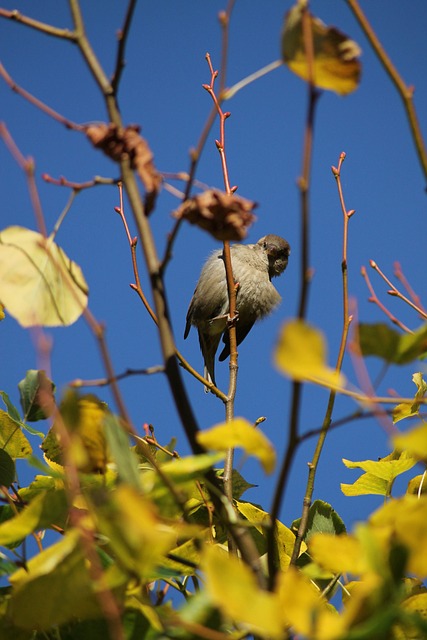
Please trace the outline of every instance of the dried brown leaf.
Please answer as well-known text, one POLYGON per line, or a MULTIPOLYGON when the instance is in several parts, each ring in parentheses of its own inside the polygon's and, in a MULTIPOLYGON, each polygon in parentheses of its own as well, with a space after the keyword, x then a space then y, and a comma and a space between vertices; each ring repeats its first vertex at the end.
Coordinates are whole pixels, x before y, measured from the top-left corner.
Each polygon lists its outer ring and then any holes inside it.
POLYGON ((140 127, 137 125, 130 125, 124 128, 120 128, 112 123, 103 123, 95 125, 91 125, 86 128, 86 135, 95 147, 100 149, 114 161, 119 162, 125 153, 129 156, 132 168, 136 170, 148 194, 158 194, 162 179, 154 165, 153 158, 153 154, 147 142, 140 134, 140 127))
POLYGON ((205 230, 218 240, 242 241, 246 236, 248 228, 256 219, 253 213, 256 203, 236 195, 214 190, 208 190, 187 200, 174 212, 176 218, 186 220, 190 223, 196 225, 205 230))

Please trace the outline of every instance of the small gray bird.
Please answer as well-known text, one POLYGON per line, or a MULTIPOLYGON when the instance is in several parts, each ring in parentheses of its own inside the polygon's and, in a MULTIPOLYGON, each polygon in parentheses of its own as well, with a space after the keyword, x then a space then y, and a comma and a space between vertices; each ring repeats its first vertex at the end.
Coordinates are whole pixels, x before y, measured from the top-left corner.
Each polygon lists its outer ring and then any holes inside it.
MULTIPOLYGON (((231 257, 234 281, 238 284, 236 302, 236 309, 238 313, 236 328, 237 344, 242 342, 256 321, 267 315, 280 303, 281 297, 271 282, 272 278, 278 276, 286 269, 290 252, 289 242, 276 235, 270 234, 258 240, 257 244, 245 245, 237 244, 231 246, 231 257)), ((220 362, 230 355, 229 335, 227 327, 229 304, 225 268, 222 250, 216 250, 210 256, 203 267, 187 313, 184 339, 188 337, 191 325, 197 326, 200 345, 204 360, 204 377, 215 384, 214 366, 215 356, 221 337, 225 345, 219 357, 220 362)))

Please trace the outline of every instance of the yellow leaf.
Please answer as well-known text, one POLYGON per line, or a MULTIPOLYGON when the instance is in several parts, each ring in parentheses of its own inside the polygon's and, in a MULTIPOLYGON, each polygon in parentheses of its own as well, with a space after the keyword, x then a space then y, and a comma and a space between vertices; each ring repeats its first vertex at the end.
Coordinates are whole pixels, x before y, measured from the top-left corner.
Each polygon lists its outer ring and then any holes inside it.
POLYGON ((407 417, 418 415, 421 401, 425 396, 427 392, 427 385, 424 380, 421 372, 413 373, 412 380, 417 387, 417 391, 414 398, 414 402, 412 404, 402 403, 397 405, 393 410, 393 424, 407 417))
POLYGON ((340 487, 343 494, 349 497, 353 496, 370 495, 388 495, 390 492, 390 483, 385 480, 378 477, 371 473, 366 473, 361 476, 352 484, 341 483, 340 487))
POLYGON ((343 619, 335 612, 329 608, 328 604, 310 580, 292 566, 286 573, 279 574, 277 592, 281 606, 281 615, 284 623, 290 626, 302 635, 319 640, 334 640, 342 637, 345 628, 343 619))
POLYGON ((364 561, 363 552, 360 542, 354 537, 350 535, 342 534, 337 536, 332 534, 322 533, 316 533, 310 538, 309 547, 310 554, 313 558, 321 567, 329 570, 334 573, 347 573, 360 574, 367 570, 366 562, 364 561))
POLYGON ((284 61, 295 74, 307 81, 312 80, 314 85, 319 88, 333 91, 342 95, 348 94, 356 89, 360 81, 361 65, 358 59, 361 53, 360 47, 353 40, 334 27, 327 27, 322 21, 310 14, 307 8, 307 0, 299 0, 285 16, 285 22, 282 37, 282 56, 284 61), (313 52, 312 69, 313 77, 310 79, 310 69, 307 59, 306 46, 303 28, 305 18, 311 36, 313 52))
POLYGON ((342 388, 346 382, 344 376, 335 370, 327 366, 326 359, 326 349, 324 337, 317 329, 300 320, 293 320, 288 322, 283 326, 275 353, 275 359, 276 365, 281 372, 295 380, 313 382, 334 389, 342 388))
POLYGON ((67 446, 69 447, 67 453, 73 460, 79 470, 85 473, 98 472, 104 473, 109 460, 109 456, 104 427, 104 419, 108 412, 108 406, 93 394, 88 394, 81 396, 71 390, 66 390, 60 405, 61 420, 56 419, 54 424, 48 433, 41 446, 47 458, 55 463, 64 464, 63 455, 64 444, 62 440, 65 434, 60 430, 66 429, 68 436, 67 446))
POLYGON ((421 578, 427 577, 427 555, 426 551, 427 545, 427 496, 422 494, 419 498, 413 495, 406 495, 399 499, 391 500, 372 515, 369 522, 374 529, 387 534, 391 540, 401 543, 409 550, 408 571, 421 578))
POLYGON ((260 590, 250 569, 235 557, 222 550, 216 545, 206 545, 202 560, 202 567, 206 576, 206 587, 212 601, 225 614, 255 634, 275 638, 283 638, 283 626, 278 598, 273 594, 260 590))
POLYGON ((236 447, 242 447, 247 454, 253 455, 259 459, 266 473, 271 473, 274 469, 276 457, 275 451, 273 446, 263 433, 259 429, 255 429, 249 422, 242 418, 237 418, 228 423, 222 423, 202 432, 198 432, 197 436, 197 440, 204 448, 219 451, 224 451, 236 447))
POLYGON ((0 410, 0 448, 4 449, 9 454, 12 459, 28 457, 32 453, 32 449, 28 440, 22 431, 20 425, 11 418, 9 414, 2 410, 0 410))
POLYGON ((393 436, 392 440, 395 447, 402 450, 405 450, 419 460, 427 461, 427 424, 420 424, 409 431, 405 433, 393 436))
POLYGON ((80 267, 68 258, 61 248, 54 243, 52 236, 46 238, 40 234, 22 227, 11 226, 0 233, 0 299, 10 314, 24 327, 39 325, 50 326, 69 325, 76 321, 87 306, 88 288, 80 267))
POLYGON ((164 554, 176 545, 177 538, 186 532, 176 522, 173 526, 164 523, 159 517, 154 505, 134 488, 124 484, 118 486, 114 492, 97 498, 94 506, 96 519, 100 532, 109 538, 109 545, 113 553, 127 570, 145 578, 150 578, 157 565, 161 564, 164 554))

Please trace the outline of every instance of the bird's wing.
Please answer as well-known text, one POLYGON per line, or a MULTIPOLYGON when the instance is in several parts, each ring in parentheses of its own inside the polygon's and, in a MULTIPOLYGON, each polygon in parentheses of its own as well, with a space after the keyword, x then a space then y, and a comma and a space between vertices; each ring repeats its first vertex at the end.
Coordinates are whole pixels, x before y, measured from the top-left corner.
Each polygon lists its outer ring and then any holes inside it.
MULTIPOLYGON (((237 345, 239 345, 245 338, 250 331, 254 324, 255 320, 251 322, 245 322, 245 324, 240 324, 239 326, 239 321, 237 321, 236 329, 236 333, 237 345)), ((230 355, 229 332, 225 331, 223 335, 223 342, 225 345, 219 357, 219 361, 223 361, 230 355)))

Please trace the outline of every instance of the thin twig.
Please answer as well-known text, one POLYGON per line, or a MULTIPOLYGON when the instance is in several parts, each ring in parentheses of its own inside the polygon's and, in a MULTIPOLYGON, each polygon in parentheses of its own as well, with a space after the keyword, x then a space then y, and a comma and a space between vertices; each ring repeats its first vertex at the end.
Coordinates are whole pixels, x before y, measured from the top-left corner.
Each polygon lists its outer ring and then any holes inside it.
MULTIPOLYGON (((348 290, 348 266, 347 262, 348 228, 349 221, 354 212, 353 210, 348 211, 345 204, 341 180, 341 168, 346 154, 341 152, 337 168, 332 168, 333 174, 336 180, 338 192, 343 218, 343 229, 342 262, 341 266, 342 274, 342 295, 343 323, 339 350, 335 370, 341 372, 350 325, 352 319, 349 313, 348 290)), ((331 422, 337 391, 331 390, 322 426, 312 459, 308 466, 309 470, 305 495, 303 501, 303 509, 291 559, 291 564, 295 564, 299 556, 302 542, 306 532, 314 488, 317 469, 321 454, 331 422)))
POLYGON ((427 320, 427 314, 411 300, 402 294, 393 284, 382 271, 374 260, 370 260, 370 265, 382 278, 390 287, 390 289, 387 293, 390 295, 397 297, 403 301, 416 311, 424 320, 427 320))
POLYGON ((125 66, 125 49, 137 0, 129 0, 124 22, 122 29, 117 33, 118 45, 115 69, 111 81, 111 85, 115 93, 117 94, 118 89, 122 73, 125 66))
POLYGON ((404 274, 401 265, 397 260, 394 264, 394 273, 395 277, 399 280, 407 292, 409 296, 416 306, 422 310, 423 312, 427 313, 423 305, 420 297, 413 289, 404 274))
MULTIPOLYGON (((229 370, 229 386, 226 404, 226 422, 231 422, 234 417, 234 401, 236 392, 238 363, 236 324, 235 320, 236 314, 236 301, 237 289, 233 273, 230 246, 228 241, 223 242, 223 256, 227 286, 229 305, 229 319, 228 328, 230 349, 229 370)), ((215 142, 220 155, 225 191, 230 195, 233 191, 230 184, 225 145, 225 121, 230 116, 230 112, 223 112, 215 92, 215 81, 218 75, 218 71, 214 70, 209 53, 207 53, 206 58, 211 75, 210 83, 203 85, 211 97, 216 108, 219 118, 220 137, 215 142)), ((231 505, 233 504, 233 488, 232 475, 234 459, 234 451, 231 447, 227 452, 224 467, 223 481, 225 493, 231 505)), ((229 544, 231 551, 236 551, 230 537, 229 544)))
POLYGON ((412 333, 414 332, 405 325, 395 316, 392 313, 378 298, 364 266, 362 266, 361 270, 361 274, 364 279, 368 289, 371 294, 368 301, 373 303, 377 305, 390 320, 394 324, 404 331, 408 333, 412 333))
MULTIPOLYGON (((190 150, 190 166, 185 191, 182 200, 183 202, 189 198, 195 179, 197 167, 208 137, 217 115, 217 109, 215 104, 214 104, 201 133, 196 147, 190 150)), ((218 97, 218 105, 222 104, 226 78, 226 72, 228 60, 229 32, 229 25, 231 14, 236 0, 229 0, 226 10, 220 13, 219 18, 222 31, 221 59, 220 64, 219 86, 218 97)), ((163 274, 172 256, 173 246, 182 223, 183 219, 181 218, 176 220, 172 230, 169 234, 163 258, 160 267, 160 272, 163 274)))
MULTIPOLYGON (((301 280, 298 310, 298 318, 305 319, 308 300, 309 286, 311 279, 311 270, 309 264, 309 239, 310 229, 309 206, 309 195, 315 115, 315 111, 319 94, 314 85, 314 63, 313 40, 310 18, 307 8, 303 12, 302 18, 304 50, 308 68, 308 103, 303 148, 303 154, 302 173, 298 183, 300 191, 301 213, 301 264, 300 268, 301 280)), ((302 392, 302 383, 295 381, 292 386, 292 395, 290 411, 287 448, 283 459, 275 489, 270 514, 270 525, 267 531, 267 547, 269 588, 273 590, 278 566, 276 539, 276 529, 284 493, 292 462, 299 443, 299 435, 298 430, 302 392)))
POLYGON ((16 10, 12 10, 0 9, 0 17, 2 17, 19 23, 23 25, 34 29, 47 35, 63 39, 74 40, 75 36, 74 32, 67 29, 58 28, 48 24, 31 18, 22 14, 16 10))

